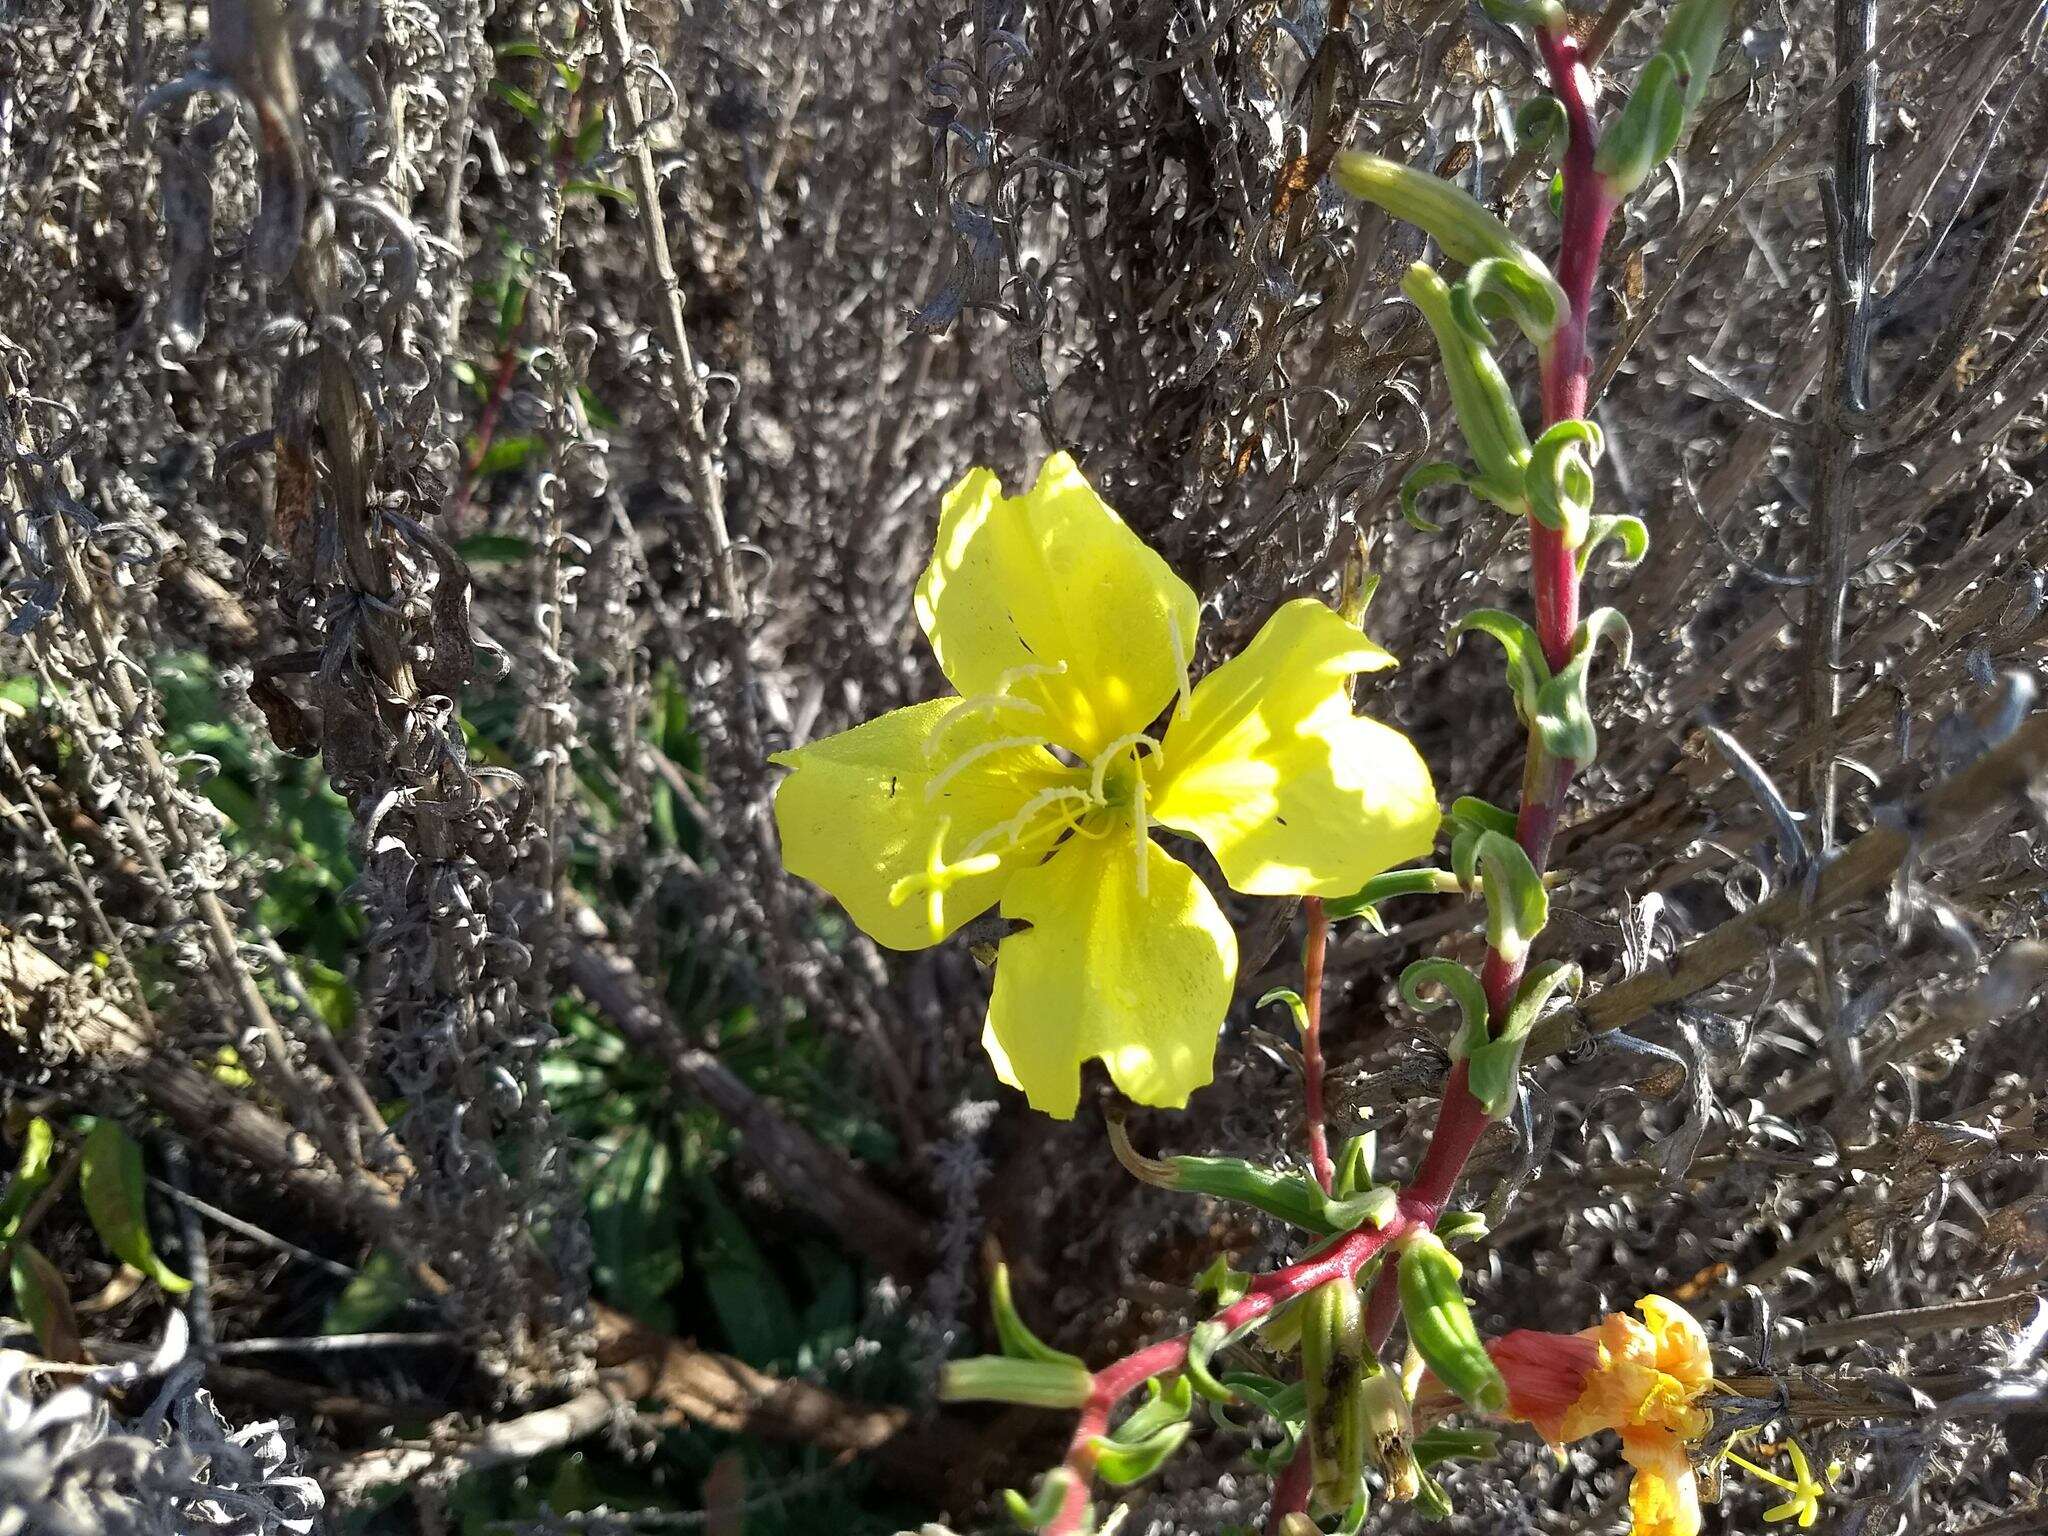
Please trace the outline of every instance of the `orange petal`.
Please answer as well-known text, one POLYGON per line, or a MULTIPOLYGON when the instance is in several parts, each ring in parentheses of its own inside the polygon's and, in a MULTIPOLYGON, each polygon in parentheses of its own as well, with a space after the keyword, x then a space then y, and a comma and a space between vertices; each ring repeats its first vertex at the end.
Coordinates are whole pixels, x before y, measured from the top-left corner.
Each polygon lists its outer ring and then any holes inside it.
POLYGON ((1696 1479, 1682 1441, 1672 1433, 1656 1428, 1623 1433, 1623 1454, 1636 1471, 1630 1487, 1631 1536, 1698 1536, 1703 1523, 1696 1479))

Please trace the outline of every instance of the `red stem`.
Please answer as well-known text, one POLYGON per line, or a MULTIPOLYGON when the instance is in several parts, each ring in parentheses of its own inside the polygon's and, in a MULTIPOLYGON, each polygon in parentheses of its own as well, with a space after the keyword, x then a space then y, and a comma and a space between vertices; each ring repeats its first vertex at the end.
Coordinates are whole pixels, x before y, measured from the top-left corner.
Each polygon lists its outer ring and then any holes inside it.
POLYGON ((1325 1065, 1320 1038, 1324 968, 1329 924, 1322 899, 1311 896, 1303 900, 1309 926, 1304 948, 1304 1016, 1302 1050, 1307 1144, 1315 1178, 1326 1192, 1333 1189, 1334 1170, 1329 1151, 1324 1096, 1325 1065))
MULTIPOLYGON (((1555 272, 1568 300, 1569 312, 1541 356, 1543 426, 1582 416, 1588 403, 1591 309, 1602 247, 1617 202, 1593 164, 1598 136, 1592 113, 1594 90, 1576 39, 1563 32, 1542 32, 1537 39, 1571 129, 1564 165, 1563 241, 1555 272)), ((1453 1194, 1468 1160, 1491 1121, 1467 1087, 1467 1067, 1459 1061, 1449 1074, 1427 1148, 1388 1228, 1355 1230, 1315 1257, 1258 1278, 1242 1298, 1214 1318, 1231 1332, 1328 1280, 1354 1277, 1368 1261, 1409 1231, 1434 1226, 1453 1194)), ((1070 1536, 1080 1530, 1096 1437, 1105 1433, 1116 1403, 1149 1380, 1178 1368, 1187 1360, 1188 1334, 1147 1347, 1095 1373, 1093 1391, 1082 1411, 1064 1464, 1075 1476, 1048 1536, 1070 1536)), ((1559 535, 1531 519, 1532 584, 1538 636, 1553 671, 1569 661, 1578 624, 1580 585, 1574 554, 1559 535)), ((1328 924, 1319 901, 1309 899, 1310 932, 1304 958, 1307 1019, 1303 1049, 1311 1157, 1326 1188, 1331 1183, 1322 1100, 1323 1065, 1319 1036, 1321 983, 1328 924)), ((1551 758, 1531 732, 1516 837, 1542 876, 1572 777, 1571 764, 1551 758)), ((1520 980, 1522 963, 1489 951, 1482 975, 1492 1020, 1503 1018, 1520 980)), ((1368 1301, 1367 1322, 1375 1349, 1384 1346, 1398 1314, 1398 1294, 1383 1268, 1368 1301)), ((1305 1459, 1299 1456, 1275 1486, 1274 1519, 1297 1507, 1307 1475, 1305 1459)))
POLYGON ((1266 1530, 1268 1536, 1280 1536, 1282 1525, 1289 1514, 1306 1513, 1313 1490, 1313 1467, 1308 1443, 1305 1438, 1297 1448, 1295 1456, 1275 1483, 1266 1530))

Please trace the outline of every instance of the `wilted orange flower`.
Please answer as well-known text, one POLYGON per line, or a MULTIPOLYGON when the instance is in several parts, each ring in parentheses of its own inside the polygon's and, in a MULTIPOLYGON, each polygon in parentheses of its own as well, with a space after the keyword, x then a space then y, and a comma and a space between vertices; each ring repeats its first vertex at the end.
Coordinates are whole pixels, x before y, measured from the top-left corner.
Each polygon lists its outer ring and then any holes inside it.
POLYGON ((1520 1330, 1488 1346, 1509 1387, 1509 1415, 1530 1423, 1554 1446, 1612 1428, 1621 1436, 1624 1455, 1636 1472, 1630 1490, 1632 1536, 1696 1536, 1701 1528, 1700 1500, 1687 1446, 1705 1434, 1711 1415, 1698 1401, 1713 1386, 1712 1365, 1706 1338, 1696 1321, 1678 1304, 1652 1294, 1636 1303, 1643 1321, 1620 1313, 1609 1314, 1598 1326, 1570 1335, 1520 1330))

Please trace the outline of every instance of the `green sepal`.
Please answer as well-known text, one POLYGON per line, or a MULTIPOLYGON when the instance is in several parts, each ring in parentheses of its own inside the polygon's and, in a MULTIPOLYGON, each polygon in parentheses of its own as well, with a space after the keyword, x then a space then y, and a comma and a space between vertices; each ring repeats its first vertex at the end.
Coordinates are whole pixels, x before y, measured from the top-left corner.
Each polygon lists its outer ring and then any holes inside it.
POLYGON ((1683 130, 1686 114, 1686 93, 1678 63, 1670 54, 1660 52, 1645 66, 1627 103, 1602 137, 1594 158, 1594 170, 1606 183, 1611 196, 1619 198, 1633 191, 1661 161, 1672 153, 1683 130))
POLYGON ((1308 1029, 1308 1017, 1305 1001, 1298 992, 1286 987, 1280 987, 1270 990, 1259 998, 1256 1007, 1262 1009, 1277 1002, 1289 1008, 1297 1031, 1305 1036, 1308 1029))
POLYGON ((1344 1142, 1333 1164, 1333 1196, 1342 1199, 1365 1192, 1373 1186, 1376 1149, 1376 1132, 1369 1130, 1350 1137, 1344 1142))
POLYGON ((1126 1443, 1120 1438, 1096 1436, 1090 1442, 1095 1454, 1094 1471, 1107 1483, 1120 1487, 1134 1484, 1152 1475, 1180 1448, 1192 1429, 1190 1424, 1182 1422, 1169 1425, 1137 1443, 1126 1443))
MULTIPOLYGON (((1014 1490, 1004 1488, 1002 1496, 1012 1520, 1021 1528, 1028 1531, 1043 1530, 1056 1518, 1071 1486, 1073 1474, 1063 1467, 1046 1474, 1041 1480, 1035 1495, 1029 1500, 1014 1490)), ((1092 1510, 1084 1518, 1084 1526, 1092 1527, 1092 1510)))
POLYGON ((1580 979, 1579 967, 1568 962, 1552 961, 1535 968, 1523 979, 1498 1034, 1469 1053, 1467 1089, 1493 1119, 1505 1116, 1512 1106, 1527 1038, 1553 993, 1562 985, 1577 989, 1580 979))
POLYGON ((1014 1304, 1007 1266, 999 1262, 993 1268, 990 1279, 990 1302, 998 1335, 1004 1356, 1085 1369, 1085 1362, 1075 1356, 1055 1349, 1041 1341, 1023 1321, 1014 1304))
POLYGON ((52 1175, 54 1132, 49 1123, 40 1116, 29 1120, 25 1133, 22 1150, 4 1196, 0 1196, 0 1244, 12 1238, 29 1205, 48 1183, 52 1175))
POLYGON ((1093 1375, 1077 1360, 1070 1365, 1004 1356, 981 1356, 945 1362, 941 1370, 938 1388, 940 1402, 986 1401, 1055 1409, 1077 1408, 1086 1403, 1093 1389, 1093 1375))
POLYGON ((1612 638, 1618 653, 1617 664, 1626 669, 1632 648, 1631 629, 1618 609, 1602 608, 1587 616, 1575 635, 1571 660, 1539 690, 1533 723, 1547 752, 1582 769, 1597 757, 1598 742, 1587 699, 1588 668, 1601 639, 1612 638))
POLYGON ((1438 1426, 1423 1432, 1413 1441, 1412 1450, 1418 1464, 1426 1468, 1451 1460, 1482 1460, 1497 1455, 1501 1437, 1499 1431, 1438 1426))
POLYGON ((1528 438, 1513 396, 1486 339, 1483 325, 1475 332, 1459 314, 1460 307, 1470 313, 1469 304, 1454 307, 1451 290, 1432 268, 1420 262, 1410 267, 1401 288, 1427 320, 1439 347, 1460 432, 1478 469, 1477 477, 1466 481, 1469 488, 1517 516, 1527 512, 1522 483, 1529 452, 1528 438))
POLYGON ((1548 427, 1532 447, 1524 482, 1531 516, 1548 528, 1561 533, 1568 548, 1576 549, 1586 540, 1595 490, 1592 468, 1604 455, 1604 435, 1596 423, 1581 419, 1568 419, 1548 427))
POLYGON ((1500 643, 1505 653, 1508 680, 1513 694, 1517 714, 1525 724, 1530 721, 1542 689, 1551 681, 1550 671, 1535 631, 1527 622, 1504 610, 1485 608, 1468 611, 1453 624, 1446 638, 1446 649, 1455 654, 1466 633, 1484 633, 1500 643))
POLYGON ((1232 1268, 1224 1255, 1218 1255, 1193 1282, 1197 1293, 1209 1297, 1217 1307, 1226 1307, 1233 1304, 1243 1296, 1249 1288, 1252 1277, 1232 1268))
POLYGON ((1419 531, 1432 534, 1442 532, 1442 525, 1431 521, 1420 513, 1418 504, 1421 493, 1447 485, 1470 486, 1473 478, 1463 466, 1447 461, 1435 461, 1422 465, 1403 479, 1399 490, 1401 514, 1406 522, 1419 531))
POLYGON ((1482 874, 1489 946, 1510 963, 1519 961, 1548 920, 1548 894, 1527 854, 1513 838, 1488 830, 1473 840, 1471 857, 1477 870, 1482 874))
POLYGON ((1163 1379, 1154 1378, 1147 1382, 1147 1401, 1135 1410, 1112 1432, 1111 1439, 1123 1445, 1138 1445, 1146 1442, 1163 1430, 1186 1421, 1191 1411, 1193 1399, 1192 1387, 1184 1375, 1176 1373, 1163 1379))
MULTIPOLYGON (((1325 899, 1325 911, 1330 918, 1371 917, 1381 903, 1399 896, 1426 894, 1451 894, 1457 887, 1449 872, 1433 868, 1411 868, 1389 871, 1372 878, 1359 891, 1348 897, 1325 899)), ((1276 995, 1270 992, 1261 1004, 1276 995)))
POLYGON ((1643 519, 1630 514, 1595 516, 1589 519, 1586 533, 1575 552, 1575 564, 1578 574, 1584 577, 1593 554, 1604 543, 1612 541, 1621 545, 1619 554, 1610 559, 1610 564, 1623 569, 1632 568, 1642 560, 1648 551, 1650 540, 1648 528, 1643 519))
POLYGON ((1424 983, 1436 982, 1460 1010, 1460 1026, 1453 1034, 1451 1049, 1454 1061, 1470 1050, 1474 1043, 1483 1043, 1488 1034, 1488 1006, 1483 985, 1479 977, 1466 967, 1444 957, 1430 957, 1410 963, 1399 977, 1399 989, 1404 1000, 1419 1012, 1427 1013, 1444 1006, 1443 1002, 1426 1000, 1419 990, 1424 983))

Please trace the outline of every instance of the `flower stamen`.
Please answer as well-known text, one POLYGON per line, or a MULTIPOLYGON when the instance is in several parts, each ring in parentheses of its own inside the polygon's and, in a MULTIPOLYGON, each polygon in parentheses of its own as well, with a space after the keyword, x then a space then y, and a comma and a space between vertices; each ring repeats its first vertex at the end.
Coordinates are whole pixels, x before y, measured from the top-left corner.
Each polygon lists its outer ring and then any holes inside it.
POLYGON ((982 759, 1003 751, 1046 746, 1046 739, 1038 736, 1013 736, 992 739, 978 743, 959 754, 925 784, 924 793, 927 800, 935 800, 948 784, 969 766, 982 759))
POLYGON ((954 862, 948 862, 943 855, 944 842, 951 829, 951 818, 942 818, 937 825, 923 870, 897 880, 890 889, 888 898, 892 906, 901 906, 920 894, 925 899, 927 924, 934 944, 945 937, 943 897, 953 885, 964 879, 993 872, 1001 866, 1001 856, 992 853, 977 855, 971 853, 954 862))

